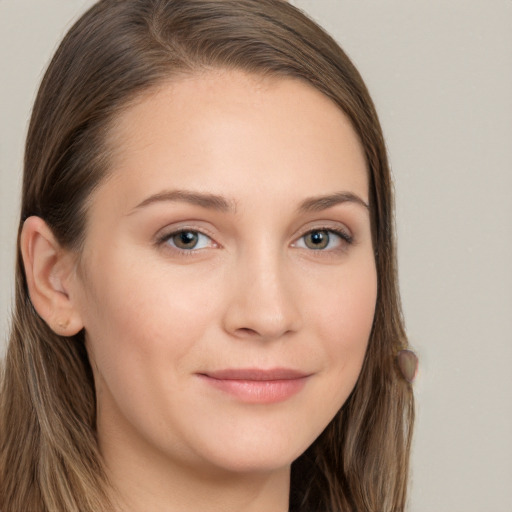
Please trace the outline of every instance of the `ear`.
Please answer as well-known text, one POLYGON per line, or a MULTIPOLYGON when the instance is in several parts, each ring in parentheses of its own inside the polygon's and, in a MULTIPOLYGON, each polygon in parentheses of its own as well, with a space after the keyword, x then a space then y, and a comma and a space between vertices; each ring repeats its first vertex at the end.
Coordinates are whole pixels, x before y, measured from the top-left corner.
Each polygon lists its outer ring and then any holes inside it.
POLYGON ((71 252, 61 247, 55 238, 51 230, 40 217, 31 216, 24 223, 20 240, 20 245, 31 302, 39 315, 54 332, 62 336, 72 336, 83 328, 82 320, 78 310, 73 302, 70 292, 71 287, 76 280, 75 269, 75 259, 71 252))

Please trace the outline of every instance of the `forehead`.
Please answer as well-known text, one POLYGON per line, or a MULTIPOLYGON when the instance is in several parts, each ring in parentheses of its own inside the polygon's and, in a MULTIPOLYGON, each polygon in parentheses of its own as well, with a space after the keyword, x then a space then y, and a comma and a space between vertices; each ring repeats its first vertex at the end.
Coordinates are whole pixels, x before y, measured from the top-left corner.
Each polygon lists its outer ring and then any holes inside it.
POLYGON ((167 82, 139 99, 116 118, 108 142, 111 152, 110 179, 135 201, 143 195, 172 187, 186 188, 223 194, 235 194, 249 191, 267 193, 265 185, 271 183, 271 190, 303 195, 307 192, 320 194, 332 192, 333 187, 348 189, 368 199, 368 187, 365 157, 360 142, 347 117, 330 99, 302 80, 282 77, 264 77, 233 70, 216 70, 167 82))

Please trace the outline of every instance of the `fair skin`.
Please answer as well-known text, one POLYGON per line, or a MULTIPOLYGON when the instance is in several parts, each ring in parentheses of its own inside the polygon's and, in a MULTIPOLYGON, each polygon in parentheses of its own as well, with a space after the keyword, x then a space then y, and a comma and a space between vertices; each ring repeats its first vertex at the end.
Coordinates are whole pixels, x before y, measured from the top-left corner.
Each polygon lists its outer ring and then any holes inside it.
POLYGON ((79 258, 60 247, 41 218, 27 219, 21 243, 31 298, 38 312, 57 333, 70 336, 84 327, 95 380, 98 406, 97 424, 99 444, 120 512, 255 511, 282 512, 287 511, 291 463, 315 440, 346 400, 359 376, 373 320, 377 286, 369 217, 367 169, 361 146, 347 118, 331 101, 306 83, 288 78, 261 78, 238 71, 212 71, 165 84, 126 109, 117 120, 110 137, 113 157, 111 173, 90 198, 85 245, 79 258))

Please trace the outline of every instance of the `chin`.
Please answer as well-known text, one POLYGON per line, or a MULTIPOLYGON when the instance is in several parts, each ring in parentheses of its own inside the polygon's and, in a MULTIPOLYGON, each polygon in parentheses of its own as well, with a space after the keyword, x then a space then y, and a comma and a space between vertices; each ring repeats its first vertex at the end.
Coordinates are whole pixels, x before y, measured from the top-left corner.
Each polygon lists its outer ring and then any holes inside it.
POLYGON ((299 454, 296 456, 288 456, 284 455, 277 457, 273 454, 267 454, 263 453, 257 454, 240 453, 236 458, 232 457, 219 457, 213 461, 216 468, 227 473, 246 474, 273 473, 288 469, 299 454))
POLYGON ((292 463, 306 450, 313 440, 307 439, 295 439, 288 437, 271 436, 268 434, 251 439, 241 436, 230 441, 224 441, 210 447, 205 447, 201 456, 215 466, 228 472, 243 473, 265 473, 288 469, 292 463))

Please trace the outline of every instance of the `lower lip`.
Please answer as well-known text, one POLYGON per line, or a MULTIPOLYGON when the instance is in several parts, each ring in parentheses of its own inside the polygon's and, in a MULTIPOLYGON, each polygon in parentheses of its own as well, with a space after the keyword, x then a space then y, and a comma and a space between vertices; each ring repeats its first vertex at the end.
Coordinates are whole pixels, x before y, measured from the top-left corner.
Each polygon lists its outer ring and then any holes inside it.
POLYGON ((292 379, 270 380, 253 380, 217 379, 204 375, 200 375, 209 385, 235 397, 243 402, 257 404, 270 404, 284 401, 296 394, 304 387, 307 377, 292 379))

